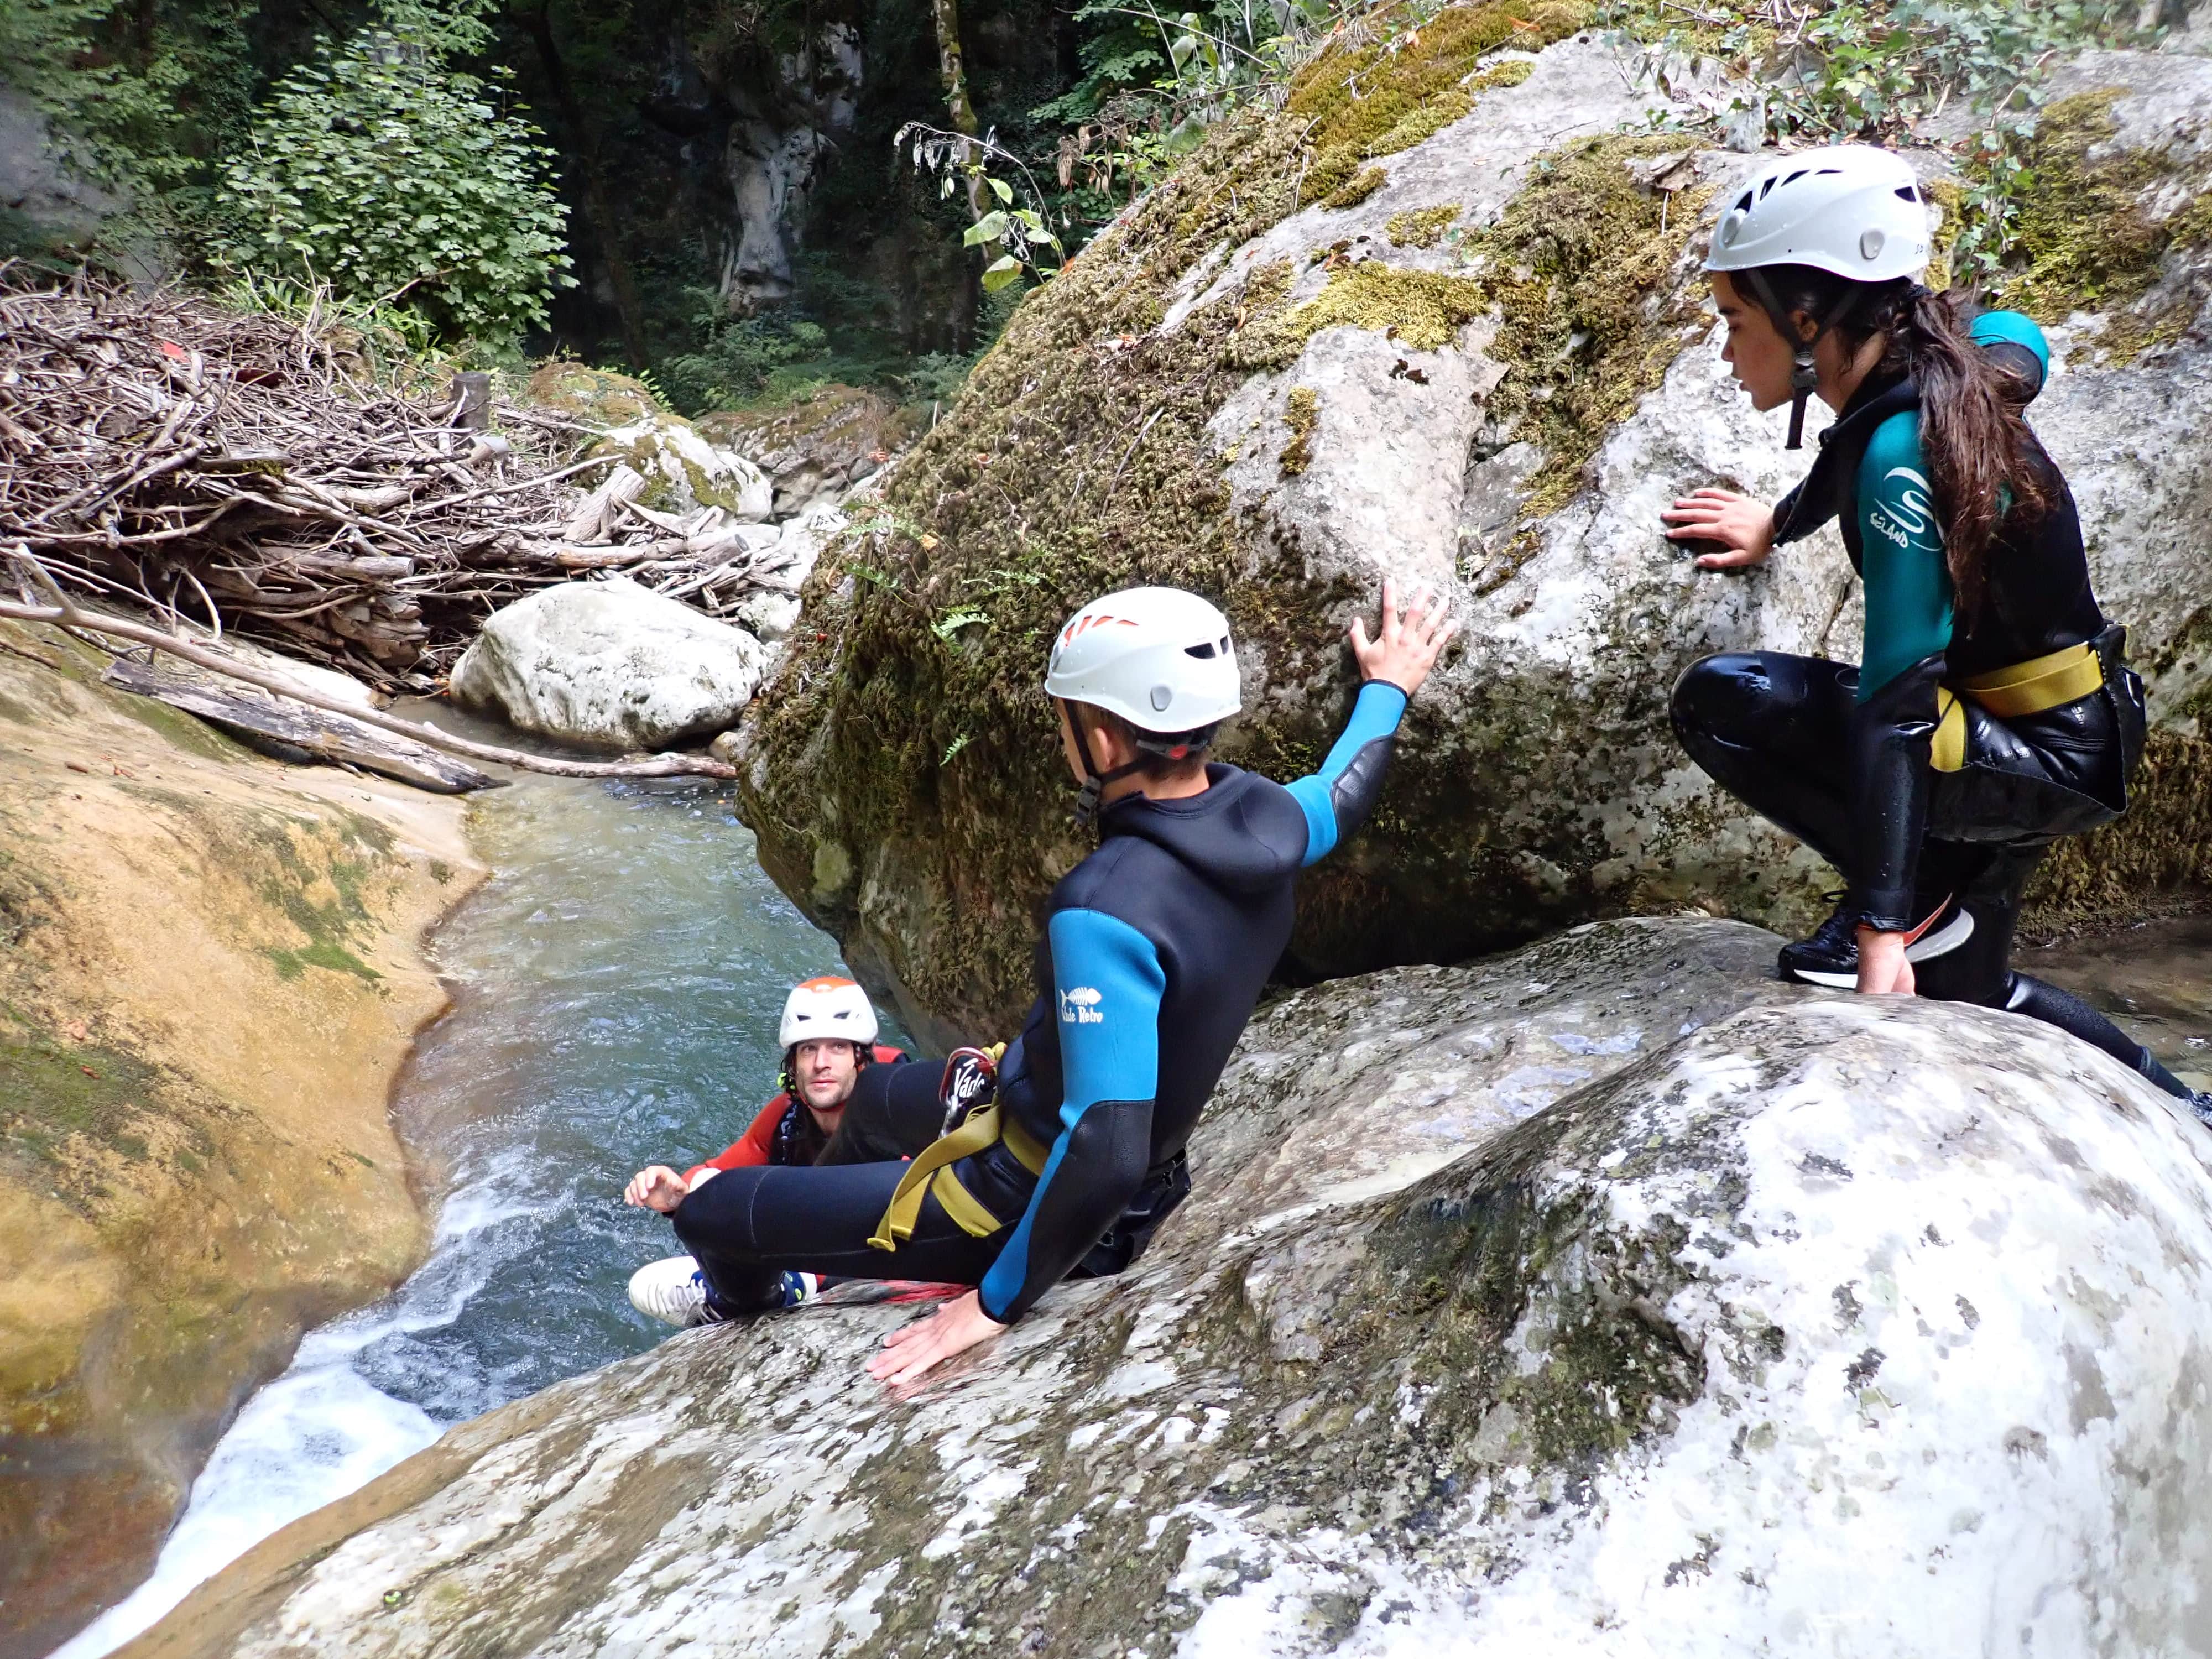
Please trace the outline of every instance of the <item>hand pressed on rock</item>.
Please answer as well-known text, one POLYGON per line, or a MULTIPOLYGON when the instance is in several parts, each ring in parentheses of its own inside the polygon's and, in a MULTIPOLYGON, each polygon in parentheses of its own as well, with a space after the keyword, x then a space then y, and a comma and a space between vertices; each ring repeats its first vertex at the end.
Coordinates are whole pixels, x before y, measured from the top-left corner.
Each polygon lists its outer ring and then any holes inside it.
POLYGON ((680 1206, 689 1191, 681 1176, 669 1166, 651 1166, 635 1176, 624 1191, 624 1201, 632 1206, 647 1208, 666 1215, 680 1206))
POLYGON ((1457 631, 1458 622, 1448 618, 1446 601, 1425 584, 1415 592, 1412 603, 1401 617, 1397 602, 1395 580, 1386 577, 1382 586, 1381 623, 1376 637, 1370 641, 1363 617, 1355 617, 1350 627, 1350 641, 1364 680, 1383 680, 1397 686, 1411 699, 1428 675, 1443 648, 1457 631))
POLYGON ((940 1308, 933 1316, 908 1324, 886 1337, 883 1351, 867 1362, 869 1374, 892 1389, 917 1379, 938 1364, 1008 1328, 981 1312, 979 1293, 972 1291, 940 1308))
POLYGON ((1663 533, 1676 541, 1717 541, 1724 544, 1724 550, 1700 554, 1694 562, 1699 568, 1719 569, 1746 568, 1763 563, 1771 550, 1775 526, 1771 507, 1726 489, 1707 487, 1677 500, 1660 515, 1671 526, 1663 533))

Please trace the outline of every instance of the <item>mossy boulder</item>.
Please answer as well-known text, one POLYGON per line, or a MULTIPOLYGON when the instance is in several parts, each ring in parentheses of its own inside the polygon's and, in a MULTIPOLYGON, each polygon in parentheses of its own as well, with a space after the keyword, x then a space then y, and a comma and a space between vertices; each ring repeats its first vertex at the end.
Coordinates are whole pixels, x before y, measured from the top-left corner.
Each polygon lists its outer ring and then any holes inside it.
MULTIPOLYGON (((1698 270, 1712 195, 1760 162, 1650 122, 1674 112, 1571 7, 1496 0, 1449 9, 1416 32, 1336 45, 1301 74, 1281 110, 1242 112, 1023 307, 944 419, 883 477, 807 587, 807 624, 747 719, 739 800, 768 869, 921 1031, 1003 1036, 1027 998, 1031 905, 1084 851, 1040 678, 1050 630, 1086 599, 1135 582, 1174 582, 1218 599, 1237 625, 1246 700, 1223 755, 1283 779, 1311 769, 1334 735, 1355 690, 1343 631, 1388 575, 1440 588, 1465 621, 1460 644, 1413 709, 1389 787, 1369 829, 1304 880, 1290 977, 1465 956, 1590 915, 1695 904, 1789 927, 1808 921, 1833 872, 1713 790, 1673 741, 1664 711, 1680 670, 1705 652, 1752 646, 1856 658, 1854 580, 1832 532, 1747 575, 1703 573, 1660 534, 1659 512, 1678 493, 1715 483, 1774 500, 1806 466, 1733 389, 1698 270), (1356 204, 1336 193, 1376 172, 1356 204)), ((2064 361, 2034 414, 2087 504, 2100 588, 2134 633, 2166 722, 2140 824, 2080 846, 2096 867, 2201 879, 2212 855, 2182 832, 2212 810, 2191 714, 2212 629, 2212 492, 2200 430, 2212 389, 2202 337, 2181 335, 2127 364, 2064 361)), ((2108 149, 2178 143, 2136 105, 2172 109, 2179 80, 2212 101, 2212 62, 2101 55, 2100 85, 2139 71, 2160 89, 2107 100, 2108 149)), ((2051 879, 2089 907, 2118 886, 2056 860, 2051 879)), ((2178 231, 2160 244, 2175 292, 2201 302, 2178 231)))
POLYGON ((684 515, 705 507, 719 508, 738 523, 762 523, 771 518, 774 492, 763 470, 738 453, 711 441, 684 419, 657 412, 606 432, 591 451, 591 454, 617 456, 647 480, 639 504, 659 513, 684 515))
POLYGON ((913 441, 926 422, 921 411, 895 404, 877 392, 833 384, 790 404, 703 415, 696 425, 710 441, 744 456, 768 475, 775 492, 773 514, 779 520, 793 516, 820 501, 836 500, 844 490, 874 474, 913 441))
POLYGON ((592 426, 614 428, 666 413, 651 390, 634 377, 570 361, 558 360, 546 363, 531 374, 525 392, 528 403, 592 426))
POLYGON ((744 1327, 703 1330, 474 1420, 337 1504, 293 1524, 200 1588, 126 1656, 427 1655, 500 1648, 545 1654, 831 1656, 1510 1653, 1734 1659, 1814 1649, 1836 1659, 1928 1659, 1996 1650, 2146 1656, 2191 1650, 2212 1547, 2192 1516, 2212 1429, 2198 1313, 2212 1285, 2212 1137, 2135 1074, 2054 1029, 1999 1012, 1784 988, 1765 977, 1775 937, 1733 922, 1606 923, 1474 968, 1401 969, 1295 993, 1255 1019, 1191 1149, 1194 1194, 1130 1273, 1058 1288, 1020 1325, 909 1398, 888 1395, 861 1365, 913 1310, 821 1304, 744 1327))

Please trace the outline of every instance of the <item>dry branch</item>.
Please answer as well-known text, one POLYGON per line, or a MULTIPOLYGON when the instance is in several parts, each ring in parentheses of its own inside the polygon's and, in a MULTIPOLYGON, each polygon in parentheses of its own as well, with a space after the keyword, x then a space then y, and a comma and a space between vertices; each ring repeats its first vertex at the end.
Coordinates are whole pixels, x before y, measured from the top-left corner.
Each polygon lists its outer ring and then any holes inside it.
POLYGON ((164 652, 211 672, 249 684, 319 710, 406 737, 427 747, 530 771, 571 777, 630 777, 696 775, 720 779, 735 778, 735 769, 708 756, 672 753, 613 762, 589 762, 544 757, 471 740, 376 710, 360 708, 325 696, 283 675, 268 672, 149 626, 86 611, 66 597, 39 560, 19 551, 16 561, 45 594, 48 603, 40 605, 0 600, 0 618, 52 624, 74 633, 98 633, 164 652))
POLYGON ((432 690, 492 610, 589 570, 642 570, 706 613, 726 617, 753 592, 783 591, 773 549, 749 555, 720 516, 607 512, 588 536, 570 533, 599 470, 619 458, 584 456, 598 429, 511 404, 495 405, 496 434, 458 428, 461 409, 444 386, 395 386, 370 373, 357 337, 343 327, 231 311, 173 290, 141 293, 82 278, 57 288, 27 267, 0 264, 0 543, 27 545, 64 585, 255 637, 290 653, 335 666, 386 690, 432 690))

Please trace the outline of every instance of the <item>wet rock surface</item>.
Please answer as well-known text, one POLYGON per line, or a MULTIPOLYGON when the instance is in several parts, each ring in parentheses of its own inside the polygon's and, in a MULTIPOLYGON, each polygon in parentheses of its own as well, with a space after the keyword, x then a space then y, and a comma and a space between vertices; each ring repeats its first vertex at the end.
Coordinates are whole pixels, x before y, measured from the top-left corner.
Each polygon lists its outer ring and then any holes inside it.
POLYGON ((143 1577, 209 1448, 246 1393, 282 1368, 302 1328, 384 1292, 418 1261, 427 1233, 386 1107, 416 1031, 446 1006, 445 991, 420 955, 422 933, 483 874, 462 840, 460 805, 381 780, 268 761, 163 704, 101 684, 106 657, 49 629, 0 625, 0 1659, 37 1659, 143 1577))
POLYGON ((495 613, 453 668, 451 692, 464 705, 499 714, 520 729, 588 747, 620 750, 653 749, 720 731, 734 723, 759 681, 769 653, 744 629, 714 620, 628 580, 618 576, 601 581, 576 581, 543 590, 495 613))
POLYGON ((1291 994, 1256 1018, 1192 1148, 1196 1194, 1130 1273, 1056 1291, 1031 1318, 910 1401, 887 1400, 858 1367, 907 1310, 823 1308, 694 1334, 481 1419, 237 1562, 128 1651, 139 1654, 1387 1654, 1530 1647, 1551 1654, 1942 1656, 2004 1650, 2129 1656, 2199 1650, 2198 1605, 2212 1548, 2187 1508, 2212 1436, 2199 1309, 2212 1271, 2212 1139, 2132 1075, 2057 1032, 2004 1014, 1785 988, 1764 977, 1775 939, 1737 923, 1602 923, 1468 969, 1396 970, 1291 994))
MULTIPOLYGON (((1293 958, 1312 975, 1467 956, 1590 916, 1696 903, 1785 927, 1807 925, 1832 872, 1712 788, 1672 739, 1666 698, 1682 667, 1708 652, 1753 647, 1856 659, 1856 586, 1832 530, 1741 575, 1703 572, 1661 533, 1660 510, 1703 484, 1776 499, 1808 465, 1733 386, 1698 270, 1714 196, 1763 159, 1645 123, 1676 107, 1570 7, 1540 7, 1518 23, 1479 4, 1448 8, 1412 42, 1333 51, 1297 80, 1280 115, 1232 122, 1025 304, 939 424, 871 485, 884 503, 827 550, 807 596, 808 622, 747 720, 739 798, 770 872, 920 1028, 973 1036, 1012 1018, 1027 999, 1027 909, 1081 854, 1039 678, 1048 631, 1083 601, 1133 582, 1171 581, 1218 598, 1237 625, 1246 703, 1224 757, 1287 780, 1324 755, 1355 690, 1341 632, 1388 574, 1438 586, 1465 620, 1460 644, 1413 707, 1382 806, 1363 836, 1304 878, 1293 958)), ((2099 591, 2130 633, 2159 721, 2132 821, 2056 855, 2037 902, 2073 915, 2124 910, 2147 890, 2212 878, 2202 830, 2212 775, 2204 740, 2207 457, 2192 438, 2212 398, 2203 217, 2184 211, 2205 185, 2194 108, 2212 102, 2212 59, 2103 52, 2071 66, 2038 155, 2043 193, 2106 243, 2161 251, 2100 296, 2068 288, 2092 258, 2040 243, 2015 296, 2051 328, 2058 363, 2032 415, 2081 501, 2099 591), (2087 204, 2144 222, 2100 228, 2087 204)), ((1951 163, 1932 149, 1916 161, 1939 180, 1951 163)))

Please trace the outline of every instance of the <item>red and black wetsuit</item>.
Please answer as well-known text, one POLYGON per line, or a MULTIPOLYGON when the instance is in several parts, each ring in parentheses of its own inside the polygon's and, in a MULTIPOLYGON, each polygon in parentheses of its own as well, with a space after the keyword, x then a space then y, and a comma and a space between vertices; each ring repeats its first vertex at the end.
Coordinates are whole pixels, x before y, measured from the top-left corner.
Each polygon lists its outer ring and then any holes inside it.
MULTIPOLYGON (((684 1171, 687 1185, 703 1170, 727 1170, 744 1167, 811 1165, 816 1162, 830 1139, 813 1115, 789 1091, 779 1093, 760 1110, 742 1137, 720 1154, 684 1171)), ((892 1065, 907 1059, 902 1050, 887 1044, 873 1045, 869 1060, 874 1065, 892 1065)))

